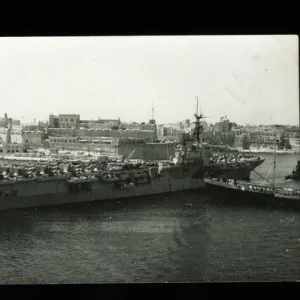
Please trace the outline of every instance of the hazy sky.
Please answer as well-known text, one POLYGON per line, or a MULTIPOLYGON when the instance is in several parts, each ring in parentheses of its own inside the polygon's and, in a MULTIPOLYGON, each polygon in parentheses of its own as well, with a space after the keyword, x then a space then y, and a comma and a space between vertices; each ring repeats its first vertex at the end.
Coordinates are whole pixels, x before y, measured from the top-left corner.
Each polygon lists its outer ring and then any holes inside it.
POLYGON ((82 119, 111 118, 120 118, 124 121, 148 121, 151 117, 152 101, 154 100, 156 121, 160 123, 175 122, 192 117, 196 109, 196 95, 201 99, 202 112, 208 116, 207 122, 217 122, 220 117, 226 115, 230 120, 240 124, 250 123, 255 124, 299 124, 298 36, 184 36, 160 37, 64 37, 0 38, 0 118, 7 112, 9 117, 26 122, 36 120, 48 120, 49 113, 80 113, 82 119))

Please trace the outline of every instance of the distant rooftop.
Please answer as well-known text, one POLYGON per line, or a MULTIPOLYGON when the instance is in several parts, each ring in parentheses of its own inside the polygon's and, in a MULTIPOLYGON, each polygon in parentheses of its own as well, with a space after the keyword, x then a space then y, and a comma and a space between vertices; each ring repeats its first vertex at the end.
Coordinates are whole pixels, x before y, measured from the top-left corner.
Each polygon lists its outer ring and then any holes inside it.
POLYGON ((67 116, 74 115, 78 115, 80 114, 75 114, 69 113, 71 114, 59 114, 59 116, 67 116))

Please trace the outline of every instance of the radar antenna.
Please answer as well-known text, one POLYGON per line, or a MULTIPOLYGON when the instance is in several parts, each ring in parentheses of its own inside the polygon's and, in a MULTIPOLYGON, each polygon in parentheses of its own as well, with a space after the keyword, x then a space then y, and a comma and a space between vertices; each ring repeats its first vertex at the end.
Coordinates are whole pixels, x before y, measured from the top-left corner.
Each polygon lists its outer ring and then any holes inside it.
POLYGON ((152 120, 154 120, 154 100, 152 100, 152 120))

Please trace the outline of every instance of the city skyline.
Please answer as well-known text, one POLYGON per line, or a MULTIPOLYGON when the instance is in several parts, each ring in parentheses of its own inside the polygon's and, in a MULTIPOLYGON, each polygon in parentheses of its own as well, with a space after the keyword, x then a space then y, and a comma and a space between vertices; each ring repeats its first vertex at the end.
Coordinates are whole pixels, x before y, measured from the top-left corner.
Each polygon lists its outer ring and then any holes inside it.
MULTIPOLYGON (((229 119, 230 123, 234 123, 239 127, 272 127, 276 126, 291 127, 300 127, 300 125, 298 124, 291 124, 287 123, 285 124, 281 123, 281 124, 276 123, 262 124, 257 124, 249 123, 239 124, 235 122, 233 121, 235 120, 230 120, 229 119)), ((36 119, 31 122, 22 122, 21 120, 17 120, 15 121, 20 121, 20 125, 14 124, 13 123, 13 128, 15 127, 30 126, 34 125, 39 126, 39 122, 40 122, 44 124, 49 124, 49 119, 47 120, 40 120, 36 119)), ((180 120, 173 122, 165 122, 155 123, 159 126, 163 126, 168 127, 168 126, 177 125, 184 124, 186 120, 190 120, 190 126, 193 126, 195 120, 191 119, 183 119, 185 120, 180 120)), ((123 124, 137 123, 140 124, 144 123, 147 124, 147 122, 135 122, 137 121, 127 122, 126 120, 122 121, 122 119, 120 119, 123 124)), ((212 126, 217 125, 215 124, 219 122, 222 120, 220 120, 216 122, 208 122, 204 120, 207 126, 212 126)), ((98 119, 92 119, 92 121, 96 121, 98 119)), ((117 121, 118 118, 113 119, 117 121)), ((1 120, 4 117, 0 117, 1 120)), ((104 120, 109 120, 107 119, 101 119, 104 120)), ((12 118, 14 122, 14 120, 16 119, 12 118)), ((12 117, 8 117, 8 119, 10 118, 12 117)), ((221 116, 220 119, 222 118, 221 116)))
POLYGON ((82 119, 120 119, 125 122, 147 122, 152 117, 152 105, 154 100, 154 117, 159 124, 178 122, 185 119, 193 119, 193 115, 196 111, 196 95, 200 99, 202 113, 209 117, 206 121, 210 123, 218 122, 221 117, 226 115, 230 121, 239 124, 269 125, 274 124, 299 125, 298 36, 194 36, 176 37, 90 37, 28 38, 0 38, 0 74, 1 82, 0 97, 5 106, 5 112, 14 119, 18 119, 23 123, 32 123, 34 119, 44 121, 49 119, 49 114, 78 113, 82 119))

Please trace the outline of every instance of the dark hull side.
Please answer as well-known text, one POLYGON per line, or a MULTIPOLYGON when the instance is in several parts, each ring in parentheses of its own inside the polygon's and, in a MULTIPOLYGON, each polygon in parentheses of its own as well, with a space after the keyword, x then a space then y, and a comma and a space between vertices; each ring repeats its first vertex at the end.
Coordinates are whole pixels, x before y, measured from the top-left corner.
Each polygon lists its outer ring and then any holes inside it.
POLYGON ((300 179, 300 174, 290 174, 286 176, 285 177, 286 180, 290 180, 299 181, 300 179))
MULTIPOLYGON (((116 188, 114 183, 102 182, 96 182, 90 190, 85 190, 74 192, 70 192, 65 181, 61 180, 55 180, 48 182, 36 182, 18 183, 9 189, 17 191, 17 195, 7 197, 0 199, 0 209, 6 209, 27 207, 48 206, 63 204, 74 203, 88 202, 123 198, 167 193, 195 189, 204 188, 204 174, 209 171, 213 173, 214 169, 210 167, 200 167, 194 166, 190 168, 176 168, 171 171, 166 171, 164 176, 160 178, 155 178, 148 184, 125 189, 116 188)), ((225 178, 235 178, 241 180, 243 179, 248 180, 251 172, 249 168, 240 168, 225 172, 225 178)), ((0 186, 0 192, 6 191, 9 187, 0 186)), ((224 170, 216 169, 215 171, 217 174, 224 173, 224 170)))
POLYGON ((64 204, 80 203, 107 200, 115 200, 123 198, 144 196, 174 192, 188 190, 205 188, 204 180, 190 178, 192 170, 182 171, 178 170, 178 172, 166 172, 166 175, 160 178, 153 178, 148 184, 130 186, 126 188, 117 187, 115 183, 98 181, 93 183, 89 188, 76 189, 72 190, 65 180, 55 180, 43 182, 19 182, 10 187, 8 186, 0 186, 0 192, 8 190, 17 191, 17 195, 11 195, 8 197, 0 198, 0 209, 24 208, 28 207, 49 206, 64 204))
POLYGON ((226 204, 226 203, 230 204, 239 205, 243 206, 243 205, 259 207, 267 207, 271 206, 274 207, 291 208, 299 210, 300 208, 300 199, 289 199, 285 197, 276 197, 272 194, 267 194, 255 192, 238 190, 212 184, 206 182, 205 184, 208 194, 214 198, 221 200, 221 203, 226 204))
POLYGON ((224 164, 208 164, 202 165, 200 161, 201 160, 194 159, 195 165, 199 165, 197 170, 192 177, 193 178, 203 179, 206 173, 207 174, 208 174, 215 177, 221 177, 221 176, 227 179, 246 180, 250 180, 251 171, 253 170, 262 164, 265 160, 266 159, 261 159, 254 161, 248 163, 248 166, 233 167, 229 165, 229 166, 225 167, 224 164))
POLYGON ((266 159, 259 159, 261 160, 252 161, 254 162, 249 162, 249 163, 251 170, 253 170, 262 164, 265 160, 266 159))
POLYGON ((247 167, 243 167, 234 169, 221 169, 216 167, 208 166, 202 166, 204 167, 198 169, 196 173, 192 177, 195 178, 203 179, 205 175, 207 173, 211 175, 214 174, 214 176, 221 177, 221 176, 227 179, 246 180, 250 180, 251 170, 251 169, 247 167))

